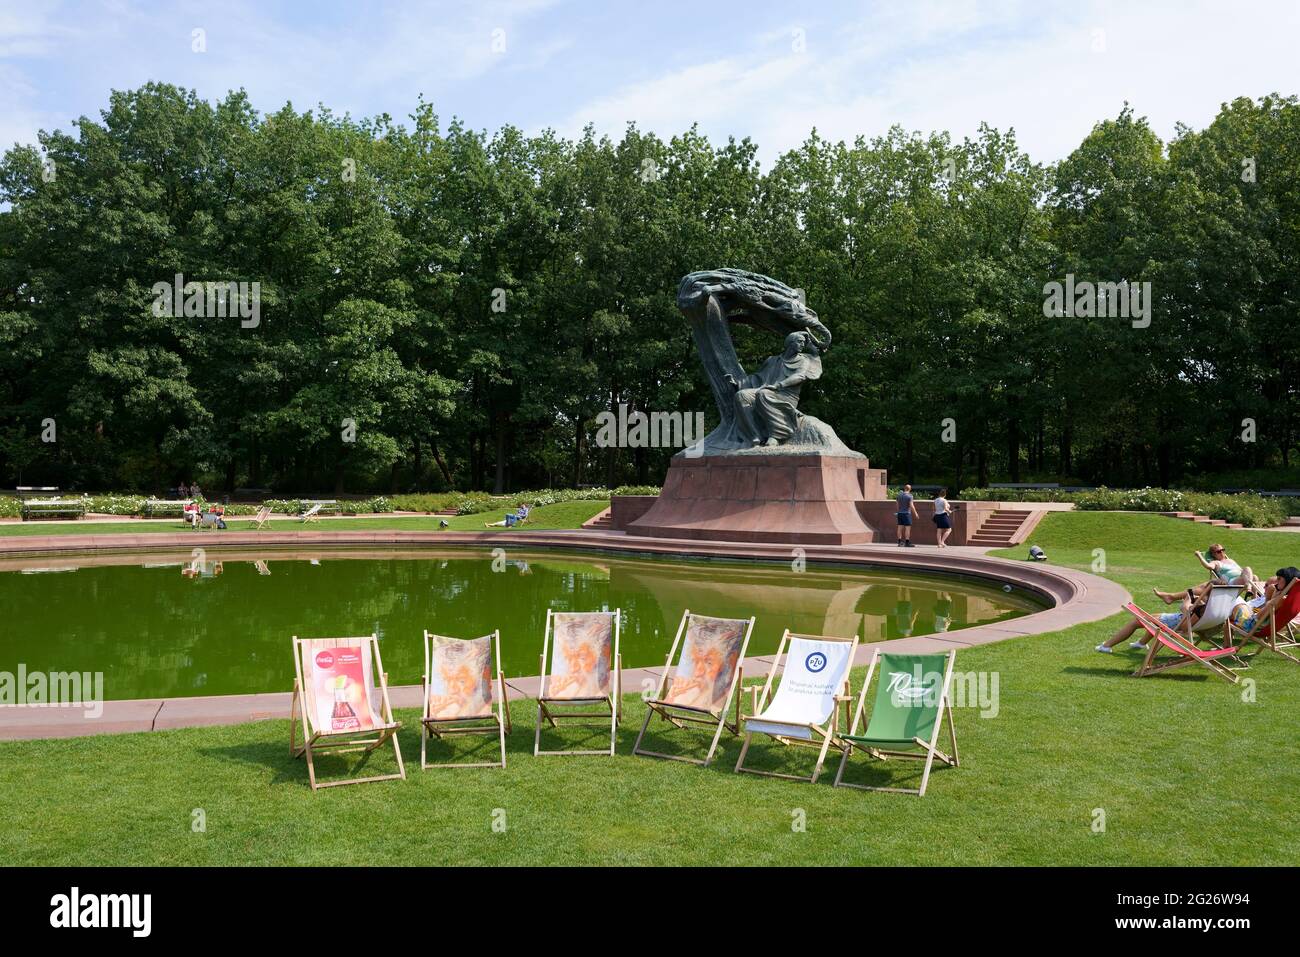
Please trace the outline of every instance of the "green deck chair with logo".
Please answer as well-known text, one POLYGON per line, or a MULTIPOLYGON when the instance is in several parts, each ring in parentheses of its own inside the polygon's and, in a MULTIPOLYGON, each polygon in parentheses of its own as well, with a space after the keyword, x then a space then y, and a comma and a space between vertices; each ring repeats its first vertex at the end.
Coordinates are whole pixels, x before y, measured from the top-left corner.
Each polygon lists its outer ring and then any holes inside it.
POLYGON ((951 687, 955 650, 944 654, 883 654, 877 649, 873 654, 849 732, 843 739, 845 746, 834 785, 924 796, 934 758, 954 767, 959 764, 955 729, 952 718, 951 687), (893 757, 925 761, 919 788, 877 787, 843 781, 848 760, 856 750, 883 761, 893 757), (859 733, 867 696, 878 667, 876 693, 869 721, 865 729, 859 733), (936 748, 944 718, 948 723, 952 754, 948 755, 936 748))

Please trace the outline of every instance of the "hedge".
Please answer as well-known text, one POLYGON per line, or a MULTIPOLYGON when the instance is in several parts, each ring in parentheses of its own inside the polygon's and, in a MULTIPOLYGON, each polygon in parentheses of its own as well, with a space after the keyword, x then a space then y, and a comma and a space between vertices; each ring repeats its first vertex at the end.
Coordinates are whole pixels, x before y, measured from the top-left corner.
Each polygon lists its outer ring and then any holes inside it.
POLYGON ((1187 511, 1252 528, 1273 527, 1284 523, 1288 511, 1279 500, 1247 493, 1239 494, 1213 494, 1153 488, 1118 490, 1099 488, 1094 491, 1077 493, 1074 500, 1078 510, 1120 510, 1161 512, 1176 511, 1187 511))

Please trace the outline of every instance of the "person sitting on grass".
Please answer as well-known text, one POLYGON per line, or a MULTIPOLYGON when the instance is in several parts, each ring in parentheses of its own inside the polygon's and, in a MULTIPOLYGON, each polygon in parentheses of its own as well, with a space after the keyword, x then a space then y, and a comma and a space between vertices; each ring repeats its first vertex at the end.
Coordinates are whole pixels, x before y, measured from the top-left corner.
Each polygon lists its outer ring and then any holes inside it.
POLYGON ((485 527, 512 527, 523 522, 527 517, 529 513, 529 509, 526 503, 521 502, 518 506, 516 512, 507 514, 503 520, 495 523, 485 523, 485 527))
MULTIPOLYGON (((1263 594, 1263 584, 1254 574, 1250 567, 1244 568, 1227 556, 1223 546, 1219 544, 1213 544, 1204 553, 1192 552, 1201 563, 1213 576, 1210 580, 1186 590, 1186 594, 1190 594, 1194 602, 1204 602, 1208 596, 1212 587, 1217 584, 1229 584, 1247 588, 1253 596, 1257 597, 1263 594)), ((1182 600, 1185 592, 1164 592, 1153 588, 1154 594, 1168 605, 1182 600)))

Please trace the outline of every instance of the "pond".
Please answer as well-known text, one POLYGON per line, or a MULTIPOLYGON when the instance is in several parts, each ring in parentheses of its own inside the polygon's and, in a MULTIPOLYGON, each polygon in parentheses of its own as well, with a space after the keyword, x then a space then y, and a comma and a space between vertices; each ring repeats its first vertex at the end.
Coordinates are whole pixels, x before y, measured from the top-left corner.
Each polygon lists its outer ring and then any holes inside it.
POLYGON ((500 628, 506 677, 537 675, 547 607, 558 611, 621 608, 623 666, 662 665, 684 608, 717 617, 758 617, 748 655, 774 652, 783 631, 888 640, 1016 618, 1044 607, 1034 595, 972 580, 812 565, 797 573, 789 565, 615 557, 593 554, 455 549, 441 551, 183 552, 0 563, 0 671, 103 671, 107 699, 231 694, 290 690, 293 677, 290 637, 378 635, 391 684, 418 684, 423 666, 422 631, 469 638, 500 628))

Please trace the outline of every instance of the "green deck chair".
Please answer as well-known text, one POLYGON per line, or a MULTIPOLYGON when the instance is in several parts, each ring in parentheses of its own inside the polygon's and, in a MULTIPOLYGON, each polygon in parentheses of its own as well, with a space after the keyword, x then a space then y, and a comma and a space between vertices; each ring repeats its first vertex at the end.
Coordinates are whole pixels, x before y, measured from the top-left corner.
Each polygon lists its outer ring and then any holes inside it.
POLYGON ((873 654, 866 679, 859 697, 849 733, 842 738, 846 745, 834 785, 924 796, 933 760, 937 758, 952 767, 959 764, 950 693, 955 653, 910 655, 882 654, 877 649, 873 654), (881 760, 896 757, 923 760, 925 764, 919 789, 868 786, 844 782, 843 777, 849 758, 855 749, 881 760), (878 664, 880 668, 875 700, 867 728, 859 735, 866 698, 878 664), (938 750, 936 744, 945 716, 948 723, 952 752, 950 756, 938 750))

